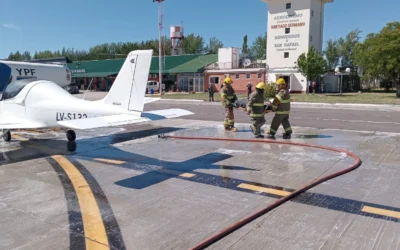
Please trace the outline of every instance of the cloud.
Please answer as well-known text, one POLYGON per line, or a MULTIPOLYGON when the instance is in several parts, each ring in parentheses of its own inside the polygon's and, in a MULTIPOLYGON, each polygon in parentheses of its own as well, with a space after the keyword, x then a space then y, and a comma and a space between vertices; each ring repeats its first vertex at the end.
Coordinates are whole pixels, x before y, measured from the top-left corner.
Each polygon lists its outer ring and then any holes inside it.
POLYGON ((20 30, 20 27, 15 24, 2 24, 2 27, 9 29, 13 29, 20 30))

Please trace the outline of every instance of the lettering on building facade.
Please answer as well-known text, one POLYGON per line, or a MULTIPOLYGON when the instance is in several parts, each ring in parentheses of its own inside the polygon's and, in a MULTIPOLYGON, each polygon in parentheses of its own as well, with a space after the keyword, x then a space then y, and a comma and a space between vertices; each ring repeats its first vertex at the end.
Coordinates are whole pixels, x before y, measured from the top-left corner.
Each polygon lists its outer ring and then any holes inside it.
POLYGON ((286 51, 296 51, 300 47, 302 43, 300 39, 304 40, 302 32, 303 28, 306 27, 306 21, 303 13, 298 13, 291 15, 285 14, 281 14, 276 16, 271 19, 270 30, 276 30, 272 33, 275 34, 271 37, 273 40, 273 47, 276 52, 286 51))
POLYGON ((86 73, 86 70, 84 69, 75 69, 71 70, 71 73, 75 74, 80 73, 86 73))

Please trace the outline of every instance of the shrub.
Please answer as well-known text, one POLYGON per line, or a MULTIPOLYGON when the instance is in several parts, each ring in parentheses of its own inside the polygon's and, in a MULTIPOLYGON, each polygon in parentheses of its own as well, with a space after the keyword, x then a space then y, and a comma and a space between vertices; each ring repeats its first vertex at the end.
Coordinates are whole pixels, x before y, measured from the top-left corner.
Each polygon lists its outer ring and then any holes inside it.
POLYGON ((276 93, 276 87, 275 83, 269 83, 271 84, 267 84, 267 88, 265 92, 265 98, 269 98, 267 99, 275 97, 276 93))

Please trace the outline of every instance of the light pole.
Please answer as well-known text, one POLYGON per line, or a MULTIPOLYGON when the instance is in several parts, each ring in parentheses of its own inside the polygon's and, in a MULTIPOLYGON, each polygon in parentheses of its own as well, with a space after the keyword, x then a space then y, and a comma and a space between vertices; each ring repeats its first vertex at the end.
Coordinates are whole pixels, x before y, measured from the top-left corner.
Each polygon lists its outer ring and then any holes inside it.
POLYGON ((158 2, 158 17, 159 35, 159 91, 161 96, 162 90, 162 77, 163 71, 162 66, 162 38, 163 20, 163 2, 166 0, 153 0, 153 2, 158 2))
MULTIPOLYGON (((346 73, 350 74, 351 70, 350 68, 346 68, 345 72, 346 70, 346 73)), ((353 87, 351 82, 351 90, 353 90, 353 87)))
POLYGON ((340 73, 341 77, 340 85, 339 86, 339 91, 341 95, 342 93, 342 73, 340 71, 339 67, 336 67, 335 69, 335 73, 340 73))

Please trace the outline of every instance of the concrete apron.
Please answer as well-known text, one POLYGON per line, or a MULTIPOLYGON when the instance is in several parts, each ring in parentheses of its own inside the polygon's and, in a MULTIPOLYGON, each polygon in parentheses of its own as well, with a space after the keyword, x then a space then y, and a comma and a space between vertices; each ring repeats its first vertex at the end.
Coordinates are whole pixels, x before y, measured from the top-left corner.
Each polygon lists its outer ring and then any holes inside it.
MULTIPOLYGON (((78 132, 75 152, 67 151, 64 133, 39 134, 19 132, 20 140, 15 139, 10 143, 2 142, 3 156, 0 168, 0 218, 2 225, 9 225, 0 229, 0 249, 42 249, 87 248, 93 246, 97 249, 186 249, 288 193, 320 177, 347 167, 354 161, 340 153, 284 145, 228 142, 188 141, 158 138, 158 134, 167 134, 229 138, 253 138, 249 124, 237 124, 238 132, 225 132, 220 122, 212 122, 174 119, 136 126, 78 132)), ((254 221, 213 245, 210 249, 318 249, 323 246, 327 249, 396 249, 400 241, 397 236, 400 232, 400 208, 398 181, 400 171, 397 167, 400 157, 395 153, 400 143, 399 134, 295 128, 291 141, 330 146, 348 150, 361 157, 363 165, 355 171, 322 184, 254 221)), ((281 129, 276 136, 281 141, 281 129)))

